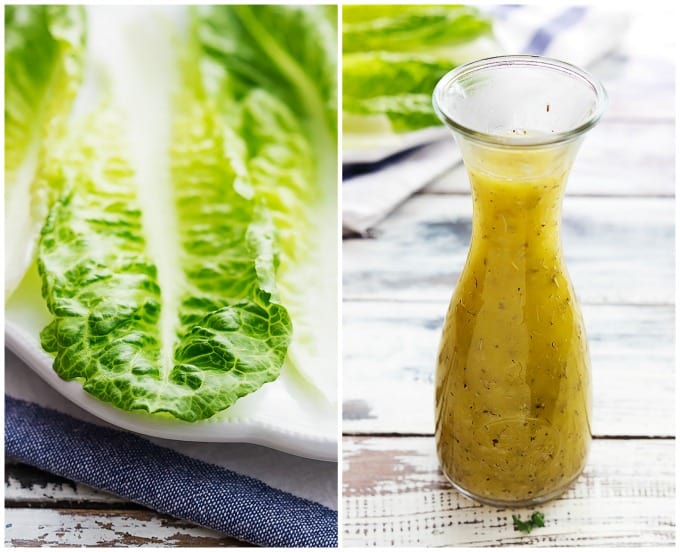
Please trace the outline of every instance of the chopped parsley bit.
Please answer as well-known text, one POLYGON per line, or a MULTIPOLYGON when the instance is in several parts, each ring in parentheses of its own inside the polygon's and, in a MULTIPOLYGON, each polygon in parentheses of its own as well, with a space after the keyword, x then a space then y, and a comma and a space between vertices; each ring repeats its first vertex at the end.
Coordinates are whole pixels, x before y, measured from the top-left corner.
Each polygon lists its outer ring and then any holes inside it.
POLYGON ((533 528, 545 526, 544 521, 544 514, 541 512, 534 512, 531 517, 528 521, 522 521, 517 515, 512 515, 513 521, 513 525, 515 530, 529 534, 533 528))

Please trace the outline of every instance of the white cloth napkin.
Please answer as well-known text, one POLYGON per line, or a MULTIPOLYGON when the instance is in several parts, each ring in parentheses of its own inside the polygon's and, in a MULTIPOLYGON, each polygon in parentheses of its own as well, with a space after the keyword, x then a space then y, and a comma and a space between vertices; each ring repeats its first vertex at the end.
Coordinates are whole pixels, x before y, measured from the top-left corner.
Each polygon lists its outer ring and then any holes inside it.
MULTIPOLYGON (((488 9, 494 20, 494 32, 500 53, 513 54, 523 53, 536 54, 559 59, 581 66, 588 66, 616 49, 625 35, 629 21, 628 14, 584 6, 501 5, 488 9)), ((346 179, 343 183, 342 193, 343 217, 343 233, 366 235, 370 229, 412 194, 460 162, 461 156, 451 136, 401 157, 393 163, 384 162, 371 172, 346 179)))
POLYGON ((451 136, 446 133, 446 138, 424 146, 401 156, 398 162, 389 163, 375 171, 351 178, 343 182, 343 233, 356 233, 365 234, 371 226, 383 218, 393 209, 425 184, 446 172, 461 160, 460 154, 451 136))

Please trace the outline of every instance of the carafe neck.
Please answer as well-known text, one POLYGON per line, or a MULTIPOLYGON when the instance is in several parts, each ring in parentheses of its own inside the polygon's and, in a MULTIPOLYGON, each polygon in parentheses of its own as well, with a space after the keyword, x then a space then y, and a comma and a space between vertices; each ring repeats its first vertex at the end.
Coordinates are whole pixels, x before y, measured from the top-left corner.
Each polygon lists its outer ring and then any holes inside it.
POLYGON ((514 147, 499 148, 470 142, 463 138, 459 140, 470 179, 473 201, 473 242, 486 241, 489 247, 513 250, 541 249, 547 253, 560 250, 560 232, 561 206, 567 179, 578 145, 578 140, 541 149, 514 147))

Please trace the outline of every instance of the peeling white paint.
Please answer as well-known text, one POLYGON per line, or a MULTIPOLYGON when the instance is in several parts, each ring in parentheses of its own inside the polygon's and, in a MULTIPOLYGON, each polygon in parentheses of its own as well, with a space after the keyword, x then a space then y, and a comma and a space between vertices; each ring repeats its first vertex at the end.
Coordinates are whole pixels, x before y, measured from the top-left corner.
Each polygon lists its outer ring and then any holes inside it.
POLYGON ((138 547, 183 546, 192 545, 191 539, 202 538, 201 545, 219 546, 225 537, 215 532, 197 527, 189 527, 187 523, 173 520, 144 511, 127 513, 44 509, 10 508, 5 511, 6 526, 5 533, 5 546, 131 546, 138 547))
POLYGON ((504 544, 534 544, 546 546, 672 545, 675 538, 675 499, 674 442, 669 440, 595 440, 586 470, 573 487, 556 500, 532 509, 504 509, 480 505, 460 495, 447 485, 438 468, 432 438, 346 438, 344 444, 349 468, 345 475, 343 507, 344 517, 343 542, 345 546, 490 546, 504 544), (512 513, 525 519, 536 509, 544 512, 547 526, 524 537, 512 529, 512 513))
POLYGON ((5 492, 5 500, 9 502, 32 502, 51 503, 67 501, 76 502, 95 502, 105 504, 125 503, 126 501, 118 497, 91 488, 80 484, 47 482, 30 484, 21 481, 16 477, 11 475, 6 477, 5 492))

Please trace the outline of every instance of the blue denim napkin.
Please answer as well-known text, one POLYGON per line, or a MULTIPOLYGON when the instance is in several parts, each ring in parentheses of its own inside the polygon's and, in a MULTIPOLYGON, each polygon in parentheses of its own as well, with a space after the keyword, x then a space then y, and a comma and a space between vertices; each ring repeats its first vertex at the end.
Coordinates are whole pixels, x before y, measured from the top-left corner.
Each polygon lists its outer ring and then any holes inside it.
POLYGON ((214 529, 232 537, 257 545, 272 547, 337 547, 337 512, 319 504, 270 487, 258 480, 181 454, 153 443, 134 434, 92 424, 30 402, 5 396, 5 453, 20 461, 50 472, 120 496, 158 511, 214 529))

